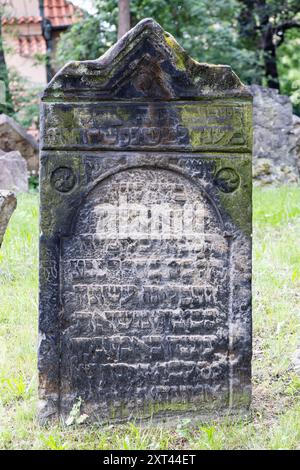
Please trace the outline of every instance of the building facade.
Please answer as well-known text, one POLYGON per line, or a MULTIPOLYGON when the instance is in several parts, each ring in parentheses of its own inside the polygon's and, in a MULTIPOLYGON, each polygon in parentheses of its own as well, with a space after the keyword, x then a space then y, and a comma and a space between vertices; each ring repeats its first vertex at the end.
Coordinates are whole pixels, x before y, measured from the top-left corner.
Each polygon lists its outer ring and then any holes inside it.
POLYGON ((64 0, 10 0, 5 7, 5 13, 2 19, 2 30, 5 46, 5 56, 7 65, 10 70, 15 69, 24 79, 29 85, 38 86, 44 86, 49 81, 56 71, 51 60, 54 55, 57 42, 61 33, 65 31, 73 24, 77 21, 82 12, 79 8, 75 7, 71 2, 64 0), (45 60, 48 55, 49 60, 45 60))

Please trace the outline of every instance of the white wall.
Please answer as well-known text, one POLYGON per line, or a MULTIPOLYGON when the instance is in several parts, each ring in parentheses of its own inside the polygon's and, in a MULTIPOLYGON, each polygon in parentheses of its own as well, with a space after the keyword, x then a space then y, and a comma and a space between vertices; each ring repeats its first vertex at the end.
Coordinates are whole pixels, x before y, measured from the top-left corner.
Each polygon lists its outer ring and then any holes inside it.
POLYGON ((8 5, 6 8, 7 14, 5 11, 5 16, 21 17, 22 16, 40 16, 39 7, 39 0, 10 0, 8 1, 8 5))

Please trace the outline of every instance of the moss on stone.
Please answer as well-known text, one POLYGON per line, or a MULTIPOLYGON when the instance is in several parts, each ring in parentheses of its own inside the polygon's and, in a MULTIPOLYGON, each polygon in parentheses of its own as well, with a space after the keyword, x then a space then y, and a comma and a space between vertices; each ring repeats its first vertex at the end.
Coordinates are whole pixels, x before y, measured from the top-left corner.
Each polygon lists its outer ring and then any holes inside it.
POLYGON ((251 158, 247 155, 241 155, 241 158, 228 158, 224 157, 216 161, 215 176, 221 168, 233 168, 238 174, 240 178, 240 183, 237 189, 232 192, 226 193, 219 190, 219 198, 221 205, 230 217, 233 223, 247 235, 250 236, 252 231, 251 214, 252 209, 251 205, 252 183, 252 173, 251 158))
POLYGON ((70 129, 71 129, 75 128, 79 126, 78 120, 74 112, 74 108, 70 109, 65 109, 57 107, 55 111, 55 113, 57 116, 61 128, 70 129))
POLYGON ((169 33, 165 33, 164 35, 165 41, 166 39, 167 44, 172 51, 174 55, 176 66, 179 70, 184 71, 186 70, 186 55, 182 48, 180 46, 173 37, 169 33))

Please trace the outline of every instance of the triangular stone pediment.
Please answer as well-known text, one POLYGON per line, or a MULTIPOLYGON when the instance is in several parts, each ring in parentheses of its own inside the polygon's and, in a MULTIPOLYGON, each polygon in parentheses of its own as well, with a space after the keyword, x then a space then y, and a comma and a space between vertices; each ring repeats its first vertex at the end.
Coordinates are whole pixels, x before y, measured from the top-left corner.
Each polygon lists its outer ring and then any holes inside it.
POLYGON ((69 63, 56 74, 49 84, 44 93, 43 99, 49 101, 66 98, 70 100, 137 100, 162 100, 199 99, 209 97, 246 97, 250 96, 249 92, 229 66, 223 65, 211 65, 197 62, 191 58, 187 54, 170 34, 166 32, 153 19, 145 19, 140 22, 126 34, 100 58, 96 60, 69 63))

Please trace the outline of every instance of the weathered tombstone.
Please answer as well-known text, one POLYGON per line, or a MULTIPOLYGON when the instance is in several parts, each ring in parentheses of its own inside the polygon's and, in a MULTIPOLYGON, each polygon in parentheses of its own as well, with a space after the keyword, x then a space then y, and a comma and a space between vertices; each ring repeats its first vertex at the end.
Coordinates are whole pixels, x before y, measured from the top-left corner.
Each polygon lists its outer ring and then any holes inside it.
POLYGON ((150 18, 139 23, 99 60, 68 63, 51 81, 42 97, 41 161, 40 317, 40 340, 39 359, 41 419, 53 416, 67 416, 75 402, 82 401, 82 412, 102 422, 127 419, 131 417, 166 419, 177 416, 211 417, 217 414, 246 412, 250 402, 251 384, 251 123, 252 98, 229 66, 215 66, 198 63, 190 58, 170 35, 150 18))
POLYGON ((22 156, 19 151, 4 152, 0 149, 0 189, 12 190, 17 193, 24 192, 28 192, 28 179, 27 162, 22 156))
POLYGON ((15 196, 11 191, 5 190, 0 190, 0 249, 2 244, 7 227, 11 217, 17 205, 17 200, 15 196))
POLYGON ((37 141, 31 135, 26 132, 26 129, 21 126, 13 119, 5 114, 0 114, 0 148, 7 152, 15 151, 15 150, 19 151, 27 163, 28 172, 33 175, 38 174, 39 168, 39 164, 38 151, 39 149, 37 141))

